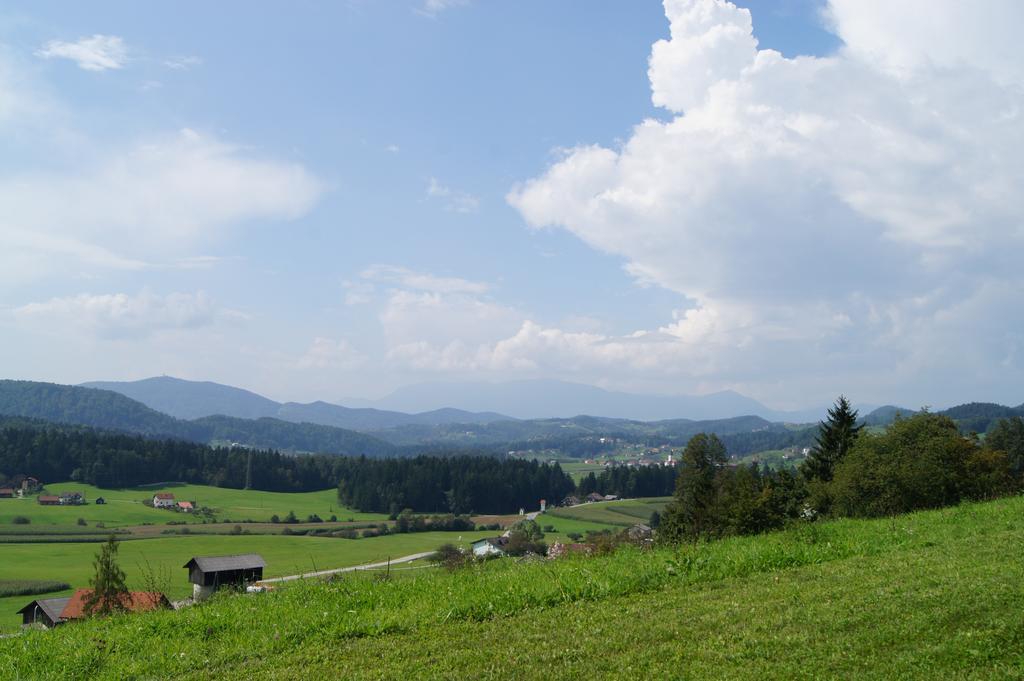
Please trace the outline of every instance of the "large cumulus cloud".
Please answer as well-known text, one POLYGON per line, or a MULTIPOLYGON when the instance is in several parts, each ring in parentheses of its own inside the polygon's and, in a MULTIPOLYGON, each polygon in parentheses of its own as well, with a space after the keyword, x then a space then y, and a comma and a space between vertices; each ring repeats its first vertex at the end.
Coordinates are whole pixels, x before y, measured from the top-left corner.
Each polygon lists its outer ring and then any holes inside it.
POLYGON ((758 50, 749 11, 719 0, 664 0, 672 35, 653 46, 649 71, 653 102, 671 112, 668 121, 643 121, 620 148, 586 146, 573 149, 540 176, 515 188, 508 198, 531 226, 565 228, 596 249, 621 256, 636 278, 678 292, 686 302, 675 320, 660 331, 677 339, 675 350, 684 362, 701 357, 710 346, 720 382, 762 394, 783 384, 818 395, 841 389, 878 387, 909 397, 920 395, 905 386, 938 384, 946 390, 973 391, 994 378, 988 397, 1009 399, 1020 374, 1017 346, 1024 328, 1018 306, 1009 303, 1024 286, 1017 262, 1022 251, 1024 203, 1018 189, 1024 177, 1024 75, 1013 29, 1024 21, 1024 4, 995 0, 985 3, 832 0, 825 15, 845 45, 832 56, 787 58, 772 50, 758 50))

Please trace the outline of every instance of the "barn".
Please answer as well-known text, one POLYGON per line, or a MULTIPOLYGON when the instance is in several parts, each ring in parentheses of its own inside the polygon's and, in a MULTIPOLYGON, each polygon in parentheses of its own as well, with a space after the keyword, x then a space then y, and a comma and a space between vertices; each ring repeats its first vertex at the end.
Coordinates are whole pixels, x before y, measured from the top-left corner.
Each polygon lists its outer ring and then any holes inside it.
POLYGON ((61 615, 71 598, 65 597, 34 600, 17 612, 23 616, 23 626, 37 625, 47 628, 53 628, 64 621, 61 615))
POLYGON ((199 601, 206 598, 219 588, 225 586, 241 587, 247 584, 261 580, 266 563, 260 554, 242 554, 238 555, 193 557, 184 567, 189 570, 189 581, 194 584, 193 599, 199 601))

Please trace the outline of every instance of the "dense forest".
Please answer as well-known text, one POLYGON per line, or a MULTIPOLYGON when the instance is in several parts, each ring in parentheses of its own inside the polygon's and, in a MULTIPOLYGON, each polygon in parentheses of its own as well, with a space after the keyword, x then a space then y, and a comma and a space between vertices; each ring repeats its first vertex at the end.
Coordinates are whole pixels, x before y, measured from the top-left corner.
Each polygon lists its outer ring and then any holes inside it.
POLYGON ((409 506, 419 512, 450 512, 511 513, 523 506, 534 508, 540 498, 560 499, 575 488, 571 479, 556 465, 441 452, 431 456, 397 459, 316 455, 288 456, 272 450, 214 447, 178 440, 158 440, 76 426, 62 426, 34 420, 11 418, 0 421, 0 483, 21 473, 49 482, 74 480, 106 488, 120 488, 165 481, 176 481, 244 489, 249 474, 252 489, 271 491, 313 491, 339 485, 339 496, 344 503, 364 511, 399 511, 409 506))
POLYGON ((421 512, 479 513, 505 513, 538 508, 540 499, 557 502, 574 490, 575 486, 570 477, 556 464, 549 465, 531 461, 485 457, 454 457, 421 456, 413 458, 391 459, 336 458, 333 462, 339 480, 339 499, 342 503, 364 511, 395 513, 407 507, 421 512))
POLYGON ((577 494, 582 496, 595 492, 604 495, 612 494, 623 497, 650 497, 669 496, 674 492, 677 470, 675 466, 665 467, 659 466, 641 467, 613 466, 603 470, 598 476, 591 472, 581 480, 577 488, 577 494))

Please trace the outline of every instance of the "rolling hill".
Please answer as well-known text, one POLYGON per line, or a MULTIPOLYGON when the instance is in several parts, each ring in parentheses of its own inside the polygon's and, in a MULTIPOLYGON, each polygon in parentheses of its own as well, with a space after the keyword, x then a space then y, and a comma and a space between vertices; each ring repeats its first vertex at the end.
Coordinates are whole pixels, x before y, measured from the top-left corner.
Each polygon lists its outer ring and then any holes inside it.
POLYGON ((353 430, 370 431, 406 425, 438 425, 450 423, 486 423, 511 419, 501 414, 489 412, 473 412, 450 408, 441 408, 414 414, 371 408, 350 408, 321 401, 306 403, 289 402, 280 403, 244 389, 206 381, 190 381, 167 376, 162 376, 128 382, 99 381, 82 384, 82 387, 95 388, 117 392, 163 413, 182 419, 193 419, 218 415, 247 419, 273 418, 294 423, 309 423, 353 430))
POLYGON ((155 410, 116 392, 92 388, 25 381, 0 380, 0 414, 38 419, 56 423, 82 425, 143 435, 147 437, 173 438, 202 443, 238 443, 248 446, 290 451, 377 456, 386 456, 398 453, 394 446, 375 437, 350 430, 315 424, 289 422, 271 418, 247 419, 223 416, 210 416, 195 420, 179 419, 155 410))

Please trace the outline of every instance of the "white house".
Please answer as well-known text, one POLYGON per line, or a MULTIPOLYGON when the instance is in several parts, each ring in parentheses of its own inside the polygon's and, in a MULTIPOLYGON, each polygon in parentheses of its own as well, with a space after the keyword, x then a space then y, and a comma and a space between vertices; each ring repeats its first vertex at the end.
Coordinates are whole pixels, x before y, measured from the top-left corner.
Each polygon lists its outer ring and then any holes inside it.
POLYGON ((472 547, 473 555, 477 557, 493 556, 500 556, 505 555, 504 547, 508 542, 507 537, 495 537, 493 538, 487 538, 478 540, 472 543, 472 547))
POLYGON ((175 496, 171 493, 156 493, 153 497, 153 508, 174 508, 176 505, 175 496))

